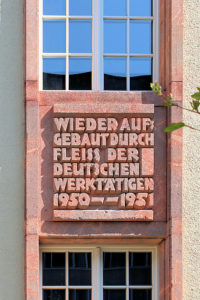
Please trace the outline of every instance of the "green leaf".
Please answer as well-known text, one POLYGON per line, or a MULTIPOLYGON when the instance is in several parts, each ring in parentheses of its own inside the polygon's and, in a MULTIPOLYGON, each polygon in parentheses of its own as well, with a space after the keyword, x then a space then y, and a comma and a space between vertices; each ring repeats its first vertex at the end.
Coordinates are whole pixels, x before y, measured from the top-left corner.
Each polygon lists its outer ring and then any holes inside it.
POLYGON ((174 106, 174 104, 168 100, 165 100, 164 105, 167 106, 174 106))
POLYGON ((190 102, 192 109, 198 112, 198 109, 200 105, 200 101, 198 100, 192 100, 194 101, 190 102))
POLYGON ((150 83, 150 88, 151 86, 152 91, 155 91, 155 85, 152 83, 150 83))
POLYGON ((197 88, 197 89, 200 93, 200 88, 198 87, 197 88))
POLYGON ((169 132, 167 133, 172 132, 185 126, 185 124, 181 122, 179 123, 173 123, 164 129, 164 132, 169 132))
POLYGON ((162 96, 162 88, 156 80, 155 82, 150 84, 150 86, 154 93, 155 93, 159 96, 162 96))
POLYGON ((200 100, 200 92, 196 92, 198 93, 193 94, 191 97, 196 100, 200 100))
POLYGON ((173 96, 171 93, 169 96, 168 95, 164 103, 165 106, 173 106, 176 105, 172 102, 174 97, 173 96))

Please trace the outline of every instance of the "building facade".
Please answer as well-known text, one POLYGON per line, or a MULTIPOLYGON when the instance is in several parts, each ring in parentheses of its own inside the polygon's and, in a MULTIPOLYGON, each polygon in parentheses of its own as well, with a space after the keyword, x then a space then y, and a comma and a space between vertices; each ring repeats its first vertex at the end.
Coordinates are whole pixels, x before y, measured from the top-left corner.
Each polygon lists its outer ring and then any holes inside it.
POLYGON ((152 1, 152 10, 143 1, 135 7, 132 1, 127 1, 125 6, 107 1, 102 9, 100 1, 93 1, 93 5, 81 6, 82 1, 58 1, 56 8, 54 1, 6 1, 1 0, 1 66, 2 116, 1 120, 2 148, 1 172, 2 176, 1 211, 1 294, 2 299, 199 299, 200 294, 198 270, 199 244, 198 216, 199 212, 198 197, 199 162, 197 153, 199 133, 186 128, 167 136, 162 129, 170 122, 177 122, 184 118, 186 123, 198 127, 198 118, 174 108, 168 111, 160 98, 154 95, 148 88, 150 82, 157 78, 166 92, 172 92, 177 102, 188 107, 188 99, 198 84, 199 46, 198 1, 152 1))

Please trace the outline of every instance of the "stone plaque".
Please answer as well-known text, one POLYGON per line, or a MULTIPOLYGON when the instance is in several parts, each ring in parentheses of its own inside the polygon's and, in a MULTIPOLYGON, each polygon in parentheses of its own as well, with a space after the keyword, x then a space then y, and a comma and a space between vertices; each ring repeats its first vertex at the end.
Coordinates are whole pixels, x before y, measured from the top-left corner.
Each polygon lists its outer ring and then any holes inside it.
POLYGON ((54 135, 53 142, 53 220, 59 221, 153 221, 154 183, 153 177, 154 173, 154 138, 153 105, 97 105, 75 105, 54 105, 53 120, 54 135))

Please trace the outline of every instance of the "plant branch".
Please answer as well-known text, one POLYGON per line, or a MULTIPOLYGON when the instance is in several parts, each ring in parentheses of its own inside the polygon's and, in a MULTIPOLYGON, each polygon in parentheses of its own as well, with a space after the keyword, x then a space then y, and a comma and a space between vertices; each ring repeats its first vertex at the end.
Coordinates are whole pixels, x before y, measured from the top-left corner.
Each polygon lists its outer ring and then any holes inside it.
POLYGON ((185 124, 185 127, 187 127, 193 130, 200 132, 200 129, 195 128, 189 125, 185 124))
POLYGON ((198 114, 200 114, 200 112, 190 109, 189 109, 178 104, 174 102, 172 102, 173 106, 175 106, 187 111, 198 114))
MULTIPOLYGON (((199 108, 200 110, 200 89, 198 86, 197 88, 198 92, 197 92, 192 95, 191 96, 192 100, 190 102, 192 109, 187 108, 175 102, 174 103, 174 98, 173 94, 170 93, 169 95, 163 95, 162 91, 162 87, 160 85, 156 80, 155 82, 150 84, 151 88, 152 89, 154 93, 163 98, 164 102, 164 105, 167 107, 172 107, 174 106, 187 111, 191 113, 195 113, 199 115, 200 115, 199 108)), ((173 123, 164 129, 164 132, 172 132, 175 130, 185 127, 187 127, 193 130, 198 131, 200 132, 200 129, 193 127, 182 122, 178 122, 180 123, 173 123)))

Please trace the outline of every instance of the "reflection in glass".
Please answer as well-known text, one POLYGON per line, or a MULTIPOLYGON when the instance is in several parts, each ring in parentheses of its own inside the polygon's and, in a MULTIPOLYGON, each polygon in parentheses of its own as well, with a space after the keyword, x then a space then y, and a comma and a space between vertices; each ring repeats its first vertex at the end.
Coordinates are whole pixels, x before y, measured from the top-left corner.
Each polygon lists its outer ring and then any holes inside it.
POLYGON ((43 290, 43 300, 65 300, 65 290, 43 290))
POLYGON ((64 53, 66 50, 66 24, 65 20, 44 20, 43 23, 43 52, 46 53, 64 53))
POLYGON ((150 90, 150 84, 152 81, 152 59, 148 57, 134 57, 130 58, 130 90, 150 90))
MULTIPOLYGON (((125 300, 126 298, 126 291, 124 290, 113 289, 111 290, 104 289, 103 294, 103 300, 125 300)), ((137 300, 139 299, 134 299, 137 300)))
POLYGON ((125 265, 126 253, 106 252, 104 252, 103 255, 103 284, 106 285, 125 285, 125 265))
POLYGON ((49 57, 47 58, 43 58, 43 90, 65 90, 65 83, 66 65, 66 59, 57 57, 58 58, 49 57))
POLYGON ((43 14, 46 15, 65 15, 66 13, 66 0, 43 0, 43 14))
POLYGON ((151 300, 152 298, 152 294, 150 289, 143 290, 141 289, 130 289, 129 294, 129 300, 151 300))
POLYGON ((104 90, 126 90, 126 58, 116 57, 105 57, 104 60, 104 90))
POLYGON ((126 6, 127 0, 104 0, 104 16, 126 16, 127 14, 127 8, 126 6))
POLYGON ((140 253, 134 252, 136 253, 129 253, 129 284, 132 285, 151 285, 152 283, 152 271, 151 266, 152 262, 151 253, 140 253))
POLYGON ((74 285, 72 286, 79 285, 91 285, 91 253, 69 253, 69 285, 74 285))
POLYGON ((130 0, 130 16, 142 17, 145 16, 145 17, 152 16, 152 0, 130 0))
POLYGON ((69 300, 91 300, 91 290, 77 290, 73 289, 75 290, 69 290, 69 300))
POLYGON ((136 54, 151 54, 152 52, 152 21, 148 20, 135 20, 130 22, 130 52, 136 54))
POLYGON ((104 53, 126 53, 126 34, 127 26, 126 21, 122 20, 105 20, 104 23, 104 53))
POLYGON ((91 16, 92 14, 92 0, 69 0, 69 15, 78 16, 82 15, 83 16, 91 16))
POLYGON ((70 57, 69 60, 69 89, 72 90, 91 90, 92 88, 92 59, 87 57, 70 57))
POLYGON ((43 253, 43 285, 46 286, 51 286, 65 285, 65 253, 43 253))
POLYGON ((72 53, 91 53, 92 51, 92 21, 90 20, 70 20, 69 23, 69 52, 72 53))

